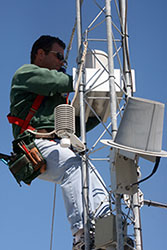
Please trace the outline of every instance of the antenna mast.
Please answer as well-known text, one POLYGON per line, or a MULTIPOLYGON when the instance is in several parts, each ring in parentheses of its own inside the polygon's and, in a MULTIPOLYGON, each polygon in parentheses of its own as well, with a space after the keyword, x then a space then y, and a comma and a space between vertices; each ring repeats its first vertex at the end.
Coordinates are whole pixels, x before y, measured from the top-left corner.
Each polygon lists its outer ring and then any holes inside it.
MULTIPOLYGON (((133 88, 132 76, 130 63, 129 52, 129 44, 128 40, 129 36, 128 37, 127 17, 127 7, 128 3, 127 0, 119 0, 120 13, 121 19, 121 28, 123 36, 122 38, 123 54, 123 71, 125 79, 127 92, 127 97, 128 97, 132 96, 133 92, 132 90, 133 88)), ((143 248, 142 239, 141 226, 140 213, 139 194, 139 190, 134 194, 133 195, 133 203, 132 203, 135 220, 134 224, 134 228, 136 243, 136 249, 138 250, 142 250, 143 248)))
MULTIPOLYGON (((81 10, 82 0, 76 0, 77 31, 78 51, 78 58, 77 56, 78 67, 77 71, 79 71, 83 62, 81 61, 83 50, 83 42, 88 42, 88 52, 91 52, 95 59, 101 65, 100 69, 95 70, 95 74, 96 76, 101 69, 101 75, 92 84, 90 88, 87 87, 87 81, 85 84, 85 76, 86 66, 82 70, 81 79, 79 83, 79 98, 80 106, 79 110, 80 118, 81 140, 86 146, 86 131, 85 127, 86 121, 86 114, 93 113, 100 120, 102 125, 105 129, 105 133, 109 133, 110 137, 114 140, 117 133, 117 117, 124 108, 123 94, 126 99, 132 95, 133 95, 134 87, 132 72, 130 65, 128 41, 127 22, 127 0, 117 0, 113 1, 109 0, 105 0, 105 5, 103 8, 94 0, 95 5, 101 10, 90 24, 84 33, 82 31, 82 23, 81 10), (91 49, 89 42, 106 43, 107 47, 107 65, 104 65, 91 49), (96 91, 96 81, 104 74, 108 74, 108 90, 102 94, 103 91, 96 91), (90 38, 91 31, 103 24, 105 22, 106 39, 98 39, 90 38), (117 12, 120 24, 120 29, 114 25, 111 13, 111 4, 115 5, 115 11, 117 12), (102 110, 99 115, 98 110, 94 109, 93 104, 96 100, 101 106, 102 110), (108 131, 109 126, 104 125, 109 115, 111 122, 111 132, 108 131), (117 80, 114 62, 117 58, 117 68, 119 65, 119 75, 117 80), (105 15, 104 19, 95 25, 102 15, 105 15), (111 115, 107 114, 108 108, 111 115), (118 35, 119 39, 114 38, 118 35), (123 53, 120 55, 120 50, 123 53), (122 107, 119 107, 121 102, 122 107)), ((123 217, 124 212, 122 210, 122 195, 124 192, 117 192, 116 188, 112 190, 114 197, 115 213, 115 217, 116 228, 114 229, 116 233, 116 243, 113 239, 104 249, 111 250, 124 250, 125 238, 125 231, 123 217)), ((88 195, 89 191, 88 180, 88 175, 87 156, 90 160, 90 155, 96 145, 96 142, 89 151, 82 156, 82 172, 83 194, 84 229, 85 245, 85 250, 90 250, 90 229, 88 195)), ((136 248, 131 248, 133 249, 142 250, 142 246, 140 218, 138 195, 137 190, 133 197, 132 208, 133 206, 134 221, 130 224, 134 225, 136 248)), ((115 183, 118 177, 117 168, 120 168, 114 162, 118 162, 118 151, 113 149, 110 156, 111 182, 115 183)), ((98 86, 106 82, 106 80, 102 79, 98 86)), ((136 167, 136 163, 131 160, 130 163, 136 167)), ((124 160, 122 160, 120 164, 124 164, 124 160)), ((77 110, 77 107, 74 102, 74 106, 77 110)))
MULTIPOLYGON (((89 202, 88 196, 89 192, 88 177, 88 173, 87 156, 85 153, 82 157, 82 185, 83 207, 84 227, 85 246, 85 250, 89 250, 90 242, 90 236, 89 232, 90 230, 89 211, 89 207, 88 200, 89 202)), ((86 147, 86 132, 85 123, 86 125, 85 118, 85 107, 84 96, 85 88, 83 80, 83 76, 81 72, 81 79, 79 84, 79 88, 80 110, 80 124, 81 136, 81 140, 86 147)), ((79 71, 80 66, 81 68, 81 60, 83 49, 82 42, 83 44, 82 37, 82 29, 81 10, 82 0, 76 0, 76 6, 77 26, 77 31, 78 51, 78 73, 79 71)))
MULTIPOLYGON (((107 39, 108 57, 109 75, 109 79, 110 99, 110 107, 111 113, 112 133, 112 138, 114 141, 117 131, 117 117, 116 113, 117 109, 117 103, 115 85, 114 67, 113 52, 113 38, 112 27, 111 22, 112 24, 111 9, 111 5, 110 0, 106 0, 105 2, 106 10, 106 23, 107 39)), ((122 223, 121 204, 121 198, 120 194, 115 194, 116 217, 117 240, 117 248, 120 250, 124 250, 124 243, 123 236, 122 223)), ((112 160, 110 160, 110 164, 113 165, 112 160)))

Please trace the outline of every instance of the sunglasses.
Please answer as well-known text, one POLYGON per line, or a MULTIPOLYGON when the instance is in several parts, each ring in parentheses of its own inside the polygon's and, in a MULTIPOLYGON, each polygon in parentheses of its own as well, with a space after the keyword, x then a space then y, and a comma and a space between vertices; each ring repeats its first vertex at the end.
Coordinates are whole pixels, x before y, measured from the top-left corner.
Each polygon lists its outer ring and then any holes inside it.
POLYGON ((63 54, 60 52, 52 51, 48 51, 55 54, 58 60, 59 58, 60 61, 64 61, 65 63, 65 60, 63 54))

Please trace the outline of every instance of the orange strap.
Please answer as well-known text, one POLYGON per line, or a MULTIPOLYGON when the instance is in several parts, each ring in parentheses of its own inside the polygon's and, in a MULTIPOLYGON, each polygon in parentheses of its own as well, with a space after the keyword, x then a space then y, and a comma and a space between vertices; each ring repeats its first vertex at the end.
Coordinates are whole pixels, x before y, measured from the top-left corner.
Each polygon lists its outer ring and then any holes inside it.
POLYGON ((69 95, 69 93, 67 93, 66 100, 66 104, 68 104, 69 103, 68 99, 69 95))
POLYGON ((30 121, 40 106, 44 98, 44 96, 38 95, 37 96, 34 101, 31 108, 30 109, 28 114, 25 119, 26 120, 23 120, 17 117, 11 116, 10 115, 10 114, 7 116, 9 123, 15 124, 21 127, 21 132, 19 133, 23 133, 26 129, 36 130, 31 126, 29 125, 30 121))

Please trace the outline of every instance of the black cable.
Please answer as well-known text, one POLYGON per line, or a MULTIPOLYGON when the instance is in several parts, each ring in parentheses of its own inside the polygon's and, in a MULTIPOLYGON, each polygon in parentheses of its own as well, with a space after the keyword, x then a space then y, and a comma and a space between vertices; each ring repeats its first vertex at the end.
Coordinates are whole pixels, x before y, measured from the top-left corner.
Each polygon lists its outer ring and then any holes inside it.
POLYGON ((143 179, 135 183, 131 184, 131 187, 135 185, 141 184, 140 183, 145 181, 154 175, 158 168, 160 161, 160 157, 156 157, 155 165, 151 174, 143 179))
POLYGON ((0 159, 4 159, 4 160, 8 161, 12 158, 11 157, 10 155, 5 155, 7 154, 0 153, 0 159))

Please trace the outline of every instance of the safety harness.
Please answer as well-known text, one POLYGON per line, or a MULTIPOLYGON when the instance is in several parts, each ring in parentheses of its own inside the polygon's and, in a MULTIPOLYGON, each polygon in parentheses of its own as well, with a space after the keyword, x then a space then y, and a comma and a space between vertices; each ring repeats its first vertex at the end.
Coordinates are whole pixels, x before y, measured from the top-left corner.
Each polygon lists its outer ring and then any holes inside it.
POLYGON ((32 118, 40 106, 44 98, 44 96, 38 95, 37 96, 34 101, 30 109, 28 114, 25 119, 25 120, 19 118, 14 116, 11 116, 10 114, 7 116, 9 123, 17 125, 21 127, 21 129, 20 133, 22 133, 26 130, 28 129, 33 130, 35 130, 35 128, 34 128, 30 125, 29 124, 32 118))

